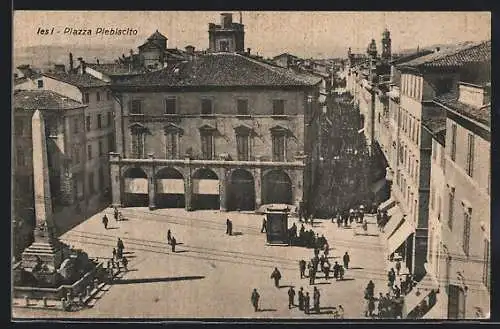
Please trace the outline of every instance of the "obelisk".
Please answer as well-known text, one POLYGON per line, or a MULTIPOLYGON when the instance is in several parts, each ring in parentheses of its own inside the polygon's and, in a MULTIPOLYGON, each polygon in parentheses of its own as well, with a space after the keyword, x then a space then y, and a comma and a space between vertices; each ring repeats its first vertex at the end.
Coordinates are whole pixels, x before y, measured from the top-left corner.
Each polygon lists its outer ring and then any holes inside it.
POLYGON ((23 252, 22 259, 23 267, 27 268, 31 268, 40 262, 51 271, 56 270, 60 265, 62 261, 62 256, 61 245, 55 234, 55 227, 53 219, 52 205, 50 187, 48 161, 44 119, 42 113, 37 109, 32 118, 33 170, 36 224, 34 231, 35 242, 23 252))

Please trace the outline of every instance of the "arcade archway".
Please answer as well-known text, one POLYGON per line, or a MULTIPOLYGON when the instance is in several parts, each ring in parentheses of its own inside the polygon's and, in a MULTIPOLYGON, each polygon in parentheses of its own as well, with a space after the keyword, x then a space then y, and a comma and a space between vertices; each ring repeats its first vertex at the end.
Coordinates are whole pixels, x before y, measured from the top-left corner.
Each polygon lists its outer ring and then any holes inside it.
POLYGON ((219 188, 219 180, 217 174, 212 170, 207 168, 203 168, 196 171, 193 175, 192 183, 193 187, 192 203, 194 209, 220 209, 219 188))
POLYGON ((156 191, 155 204, 157 208, 182 208, 185 206, 185 202, 184 179, 182 174, 174 168, 166 167, 157 172, 155 177, 156 191))
POLYGON ((292 204, 292 185, 290 177, 282 170, 272 170, 266 174, 263 178, 262 182, 262 198, 263 204, 270 204, 274 203, 285 204, 292 204))
POLYGON ((126 207, 147 207, 149 203, 148 190, 148 182, 147 175, 141 168, 137 167, 133 167, 128 169, 123 175, 123 205, 126 207))
POLYGON ((238 210, 255 210, 255 186, 254 179, 252 174, 246 170, 242 169, 235 169, 231 174, 228 186, 227 201, 227 208, 229 211, 238 210))

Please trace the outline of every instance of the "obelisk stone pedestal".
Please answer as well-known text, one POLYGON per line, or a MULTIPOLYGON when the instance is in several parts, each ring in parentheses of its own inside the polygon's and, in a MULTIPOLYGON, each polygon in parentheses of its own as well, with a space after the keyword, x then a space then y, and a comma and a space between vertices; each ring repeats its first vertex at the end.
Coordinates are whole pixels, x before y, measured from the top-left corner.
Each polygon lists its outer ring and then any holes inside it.
POLYGON ((22 267, 27 270, 33 269, 37 265, 43 269, 43 276, 46 277, 46 281, 51 282, 55 280, 56 271, 62 263, 62 246, 56 236, 51 201, 46 141, 44 119, 41 112, 37 109, 32 118, 33 165, 35 203, 36 225, 34 232, 35 241, 22 253, 22 267))

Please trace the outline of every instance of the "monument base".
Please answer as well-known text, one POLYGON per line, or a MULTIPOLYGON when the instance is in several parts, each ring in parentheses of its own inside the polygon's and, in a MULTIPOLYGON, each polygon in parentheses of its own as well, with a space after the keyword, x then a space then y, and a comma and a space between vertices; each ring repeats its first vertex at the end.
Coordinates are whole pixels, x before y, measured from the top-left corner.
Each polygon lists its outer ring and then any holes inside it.
POLYGON ((49 270, 54 271, 58 269, 62 262, 63 258, 63 252, 61 244, 57 242, 47 241, 42 242, 40 241, 34 241, 22 254, 22 258, 21 262, 23 268, 27 269, 31 269, 38 265, 44 267, 46 266, 49 270))

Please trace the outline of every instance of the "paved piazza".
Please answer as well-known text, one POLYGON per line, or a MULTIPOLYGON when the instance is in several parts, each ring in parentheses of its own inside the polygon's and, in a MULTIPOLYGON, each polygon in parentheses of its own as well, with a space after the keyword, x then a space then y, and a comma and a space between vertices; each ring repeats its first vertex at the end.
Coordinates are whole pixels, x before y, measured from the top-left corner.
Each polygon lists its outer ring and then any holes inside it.
MULTIPOLYGON (((288 286, 293 285, 297 291, 301 286, 312 295, 313 290, 307 279, 300 279, 298 261, 302 258, 309 261, 313 254, 312 250, 299 247, 267 246, 264 233, 259 233, 263 216, 249 213, 206 211, 187 212, 182 209, 164 209, 150 211, 145 208, 128 208, 121 210, 127 221, 115 222, 110 208, 105 210, 111 220, 107 231, 100 222, 104 213, 97 214, 63 235, 60 239, 75 247, 82 248, 92 257, 110 257, 118 236, 122 238, 129 261, 129 271, 94 302, 93 307, 77 312, 47 311, 34 309, 13 308, 13 316, 19 318, 69 317, 82 318, 302 318, 332 318, 331 307, 341 304, 345 311, 345 318, 364 318, 364 306, 363 291, 369 279, 374 280, 376 293, 386 285, 384 251, 378 236, 374 217, 368 217, 370 235, 355 235, 353 229, 341 229, 326 220, 317 220, 313 229, 327 238, 331 247, 330 260, 342 262, 342 256, 347 250, 351 257, 350 269, 345 274, 346 281, 324 280, 320 272, 316 284, 321 293, 321 313, 306 315, 296 307, 288 310, 288 286), (254 312, 249 299, 253 288, 257 288, 260 294, 260 312, 254 312), (281 289, 276 289, 270 276, 275 265, 282 272, 281 289), (173 254, 166 242, 166 233, 169 228, 179 244, 173 254), (225 218, 233 220, 233 237, 225 234, 225 218)), ((298 219, 290 218, 289 225, 298 219)))

